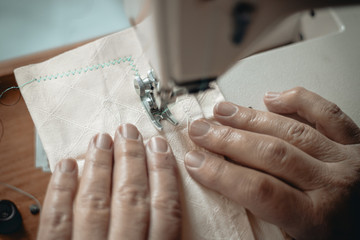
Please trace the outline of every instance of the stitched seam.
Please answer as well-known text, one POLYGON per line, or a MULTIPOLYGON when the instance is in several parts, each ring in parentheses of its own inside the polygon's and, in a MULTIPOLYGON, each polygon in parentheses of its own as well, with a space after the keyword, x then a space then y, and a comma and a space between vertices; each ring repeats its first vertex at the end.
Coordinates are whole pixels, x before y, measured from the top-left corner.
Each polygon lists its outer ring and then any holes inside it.
POLYGON ((130 70, 134 72, 135 76, 139 76, 139 71, 131 56, 127 56, 129 57, 121 57, 110 60, 103 63, 95 64, 84 67, 74 68, 76 69, 66 71, 43 76, 36 77, 29 81, 24 83, 19 86, 13 86, 6 89, 0 94, 0 100, 4 94, 9 91, 13 89, 20 89, 32 83, 37 82, 46 81, 50 80, 57 79, 67 78, 72 76, 84 74, 88 72, 91 72, 99 70, 113 66, 123 63, 128 62, 131 68, 130 70))

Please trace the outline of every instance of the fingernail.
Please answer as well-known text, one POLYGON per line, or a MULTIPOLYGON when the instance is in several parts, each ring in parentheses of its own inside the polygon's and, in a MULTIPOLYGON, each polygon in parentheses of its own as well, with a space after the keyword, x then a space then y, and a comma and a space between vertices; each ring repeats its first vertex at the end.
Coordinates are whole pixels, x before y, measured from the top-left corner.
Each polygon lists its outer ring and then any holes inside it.
POLYGON ((168 144, 167 144, 166 140, 161 137, 152 137, 150 141, 150 147, 153 152, 157 152, 162 153, 167 152, 168 148, 168 144))
POLYGON ((265 93, 265 98, 270 99, 274 99, 280 96, 280 93, 278 92, 269 92, 265 93))
POLYGON ((190 135, 197 136, 201 136, 206 134, 210 128, 210 127, 209 123, 199 120, 197 120, 193 122, 190 127, 190 135))
POLYGON ((187 166, 194 168, 200 168, 205 158, 204 154, 201 153, 197 151, 191 151, 193 152, 188 152, 185 157, 185 162, 187 166))
POLYGON ((112 144, 112 138, 107 134, 100 134, 97 136, 96 143, 96 147, 103 149, 107 149, 107 150, 111 148, 112 144))
POLYGON ((233 105, 233 104, 225 102, 221 102, 216 105, 216 112, 218 115, 225 116, 231 116, 235 114, 237 112, 238 108, 233 105))
POLYGON ((137 140, 139 136, 139 133, 137 129, 134 125, 130 124, 123 124, 120 128, 120 132, 123 137, 128 139, 137 140))
POLYGON ((74 170, 76 163, 73 159, 65 159, 63 160, 62 160, 60 164, 60 168, 61 172, 72 172, 74 170))

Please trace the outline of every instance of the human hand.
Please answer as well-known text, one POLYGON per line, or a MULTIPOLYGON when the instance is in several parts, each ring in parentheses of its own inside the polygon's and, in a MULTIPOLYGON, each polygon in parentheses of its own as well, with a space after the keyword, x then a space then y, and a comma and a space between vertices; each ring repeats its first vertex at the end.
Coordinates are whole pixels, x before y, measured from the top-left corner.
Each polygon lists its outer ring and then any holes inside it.
POLYGON ((356 124, 335 105, 317 95, 302 88, 297 88, 281 93, 268 93, 263 100, 271 112, 263 112, 238 106, 227 102, 216 105, 214 109, 214 117, 221 125, 202 119, 192 123, 189 130, 190 137, 196 144, 216 153, 224 155, 233 161, 230 162, 201 151, 190 151, 185 158, 185 165, 190 175, 200 183, 236 201, 257 216, 284 229, 288 234, 297 239, 359 239, 360 201, 360 131, 356 124), (293 114, 295 113, 314 125, 315 129, 308 125, 277 114, 293 114))
POLYGON ((124 124, 119 127, 115 134, 114 142, 108 134, 99 134, 90 141, 86 157, 83 173, 78 186, 78 179, 77 166, 75 160, 65 159, 57 165, 49 184, 41 216, 38 239, 156 239, 179 239, 181 227, 181 215, 176 163, 170 147, 162 137, 152 137, 145 148, 141 135, 132 124, 124 124))

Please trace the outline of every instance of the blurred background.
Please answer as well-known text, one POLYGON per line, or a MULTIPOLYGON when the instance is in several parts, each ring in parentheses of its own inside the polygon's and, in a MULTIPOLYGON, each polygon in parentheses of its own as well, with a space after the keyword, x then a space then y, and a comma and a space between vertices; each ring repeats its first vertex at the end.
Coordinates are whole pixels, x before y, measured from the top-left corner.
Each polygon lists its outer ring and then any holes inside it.
POLYGON ((108 0, 104 1, 100 0, 30 0, 0 0, 0 62, 46 50, 76 43, 102 36, 107 34, 121 30, 130 26, 122 8, 121 0, 108 0))

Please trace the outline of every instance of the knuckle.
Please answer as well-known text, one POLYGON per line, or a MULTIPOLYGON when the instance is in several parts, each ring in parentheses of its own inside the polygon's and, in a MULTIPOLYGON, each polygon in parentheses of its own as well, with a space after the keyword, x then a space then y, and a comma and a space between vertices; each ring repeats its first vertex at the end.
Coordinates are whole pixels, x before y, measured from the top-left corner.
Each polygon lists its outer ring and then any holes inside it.
POLYGON ((72 217, 73 217, 71 212, 64 211, 60 211, 54 208, 53 209, 49 211, 44 214, 44 221, 51 229, 55 229, 64 227, 64 225, 70 224, 72 221, 72 217))
MULTIPOLYGON (((347 158, 349 157, 345 156, 341 158, 347 159, 342 161, 330 164, 329 164, 331 168, 331 172, 336 174, 329 175, 330 181, 335 186, 340 189, 346 190, 347 189, 357 186, 360 182, 359 176, 360 170, 360 162, 355 159, 347 158)), ((350 153, 351 149, 349 149, 350 153)))
POLYGON ((216 189, 219 184, 219 179, 222 179, 226 170, 226 162, 224 161, 206 161, 207 165, 206 177, 206 181, 209 187, 210 186, 215 187, 216 189))
POLYGON ((263 204, 272 200, 274 195, 274 188, 272 183, 269 179, 264 177, 260 177, 259 175, 256 175, 249 179, 249 180, 246 193, 247 193, 247 198, 249 202, 252 202, 259 203, 263 204))
POLYGON ((52 184, 50 186, 50 191, 54 192, 63 193, 73 193, 74 191, 74 187, 69 185, 65 185, 61 183, 57 182, 52 182, 52 184))
POLYGON ((216 134, 214 140, 213 138, 212 145, 216 146, 221 149, 226 147, 232 142, 236 139, 236 134, 231 127, 223 127, 223 126, 218 129, 215 134, 216 134))
POLYGON ((144 209, 148 208, 149 201, 149 197, 148 188, 145 186, 133 185, 126 184, 128 185, 121 186, 116 192, 115 196, 115 201, 121 206, 129 207, 144 208, 144 209))
POLYGON ((360 143, 360 130, 356 124, 352 122, 351 123, 345 124, 345 133, 349 136, 352 141, 351 143, 360 143))
POLYGON ((268 113, 259 112, 255 111, 250 111, 250 113, 249 114, 245 116, 244 120, 244 124, 248 127, 255 128, 264 122, 267 122, 269 118, 269 117, 268 113))
POLYGON ((142 146, 130 146, 124 145, 121 149, 120 156, 124 158, 138 159, 141 160, 145 158, 145 152, 142 146))
POLYGON ((288 148, 286 144, 282 141, 278 140, 273 140, 275 141, 267 142, 262 142, 262 143, 258 145, 260 158, 269 168, 276 168, 277 170, 282 169, 287 167, 289 161, 287 160, 289 159, 288 148))
POLYGON ((89 193, 88 191, 86 194, 82 194, 78 196, 77 203, 77 207, 81 209, 85 209, 95 211, 109 211, 110 207, 110 195, 97 192, 89 193))
POLYGON ((309 143, 313 137, 312 134, 312 129, 308 126, 304 124, 294 123, 292 123, 288 130, 288 132, 287 136, 289 136, 289 137, 288 141, 292 144, 298 146, 300 145, 301 146, 309 143))
POLYGON ((94 167, 99 169, 110 170, 112 169, 112 161, 111 163, 110 158, 105 158, 101 157, 96 154, 94 155, 92 155, 86 158, 87 163, 88 162, 94 167))
POLYGON ((342 117, 343 115, 343 113, 341 109, 335 104, 330 102, 328 103, 323 105, 321 109, 321 112, 325 114, 328 118, 333 119, 338 119, 342 117))
POLYGON ((297 99, 304 95, 307 91, 305 88, 301 87, 297 87, 293 88, 290 92, 292 94, 289 96, 291 96, 295 99, 297 99))
POLYGON ((165 153, 167 154, 160 153, 162 154, 156 153, 154 155, 150 157, 153 158, 150 160, 151 164, 148 164, 148 170, 152 172, 167 171, 173 172, 175 177, 176 173, 176 163, 172 153, 165 153))
POLYGON ((141 159, 141 160, 145 158, 145 153, 142 151, 126 150, 122 152, 122 157, 134 159, 141 159))
POLYGON ((158 196, 154 197, 151 203, 151 208, 159 211, 163 214, 172 218, 179 219, 181 218, 181 206, 178 197, 173 194, 168 194, 168 196, 158 196))

